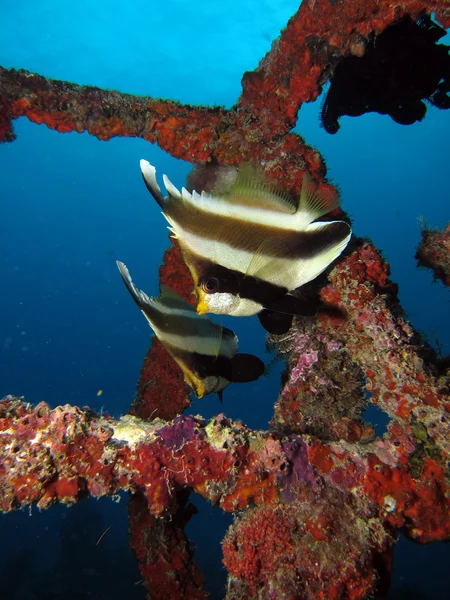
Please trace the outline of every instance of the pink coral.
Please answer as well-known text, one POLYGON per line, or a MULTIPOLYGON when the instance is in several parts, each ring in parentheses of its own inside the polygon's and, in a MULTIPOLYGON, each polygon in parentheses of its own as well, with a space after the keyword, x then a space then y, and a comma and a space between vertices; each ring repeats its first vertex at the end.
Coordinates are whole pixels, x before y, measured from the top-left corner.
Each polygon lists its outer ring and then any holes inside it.
POLYGON ((300 355, 300 357, 296 361, 296 365, 291 372, 291 379, 294 384, 298 379, 302 377, 303 373, 312 365, 317 362, 318 358, 318 352, 315 350, 311 351, 306 351, 300 355))

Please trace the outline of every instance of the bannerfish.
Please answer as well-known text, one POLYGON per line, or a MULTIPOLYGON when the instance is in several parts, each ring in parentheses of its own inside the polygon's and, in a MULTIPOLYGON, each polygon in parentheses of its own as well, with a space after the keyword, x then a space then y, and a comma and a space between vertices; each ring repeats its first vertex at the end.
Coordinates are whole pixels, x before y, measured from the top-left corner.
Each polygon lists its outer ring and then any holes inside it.
POLYGON ((186 383, 192 388, 198 398, 216 391, 222 401, 222 390, 232 382, 249 382, 257 379, 265 372, 265 365, 259 358, 250 354, 238 354, 238 338, 233 331, 214 323, 204 315, 199 315, 194 307, 167 288, 162 288, 160 297, 152 298, 136 287, 125 264, 117 260, 117 265, 123 280, 132 297, 146 318, 156 336, 181 369, 186 383))
POLYGON ((300 197, 296 200, 266 184, 250 167, 241 167, 235 182, 228 193, 215 194, 188 192, 184 187, 180 192, 164 174, 163 179, 168 195, 164 197, 157 182, 155 167, 145 160, 141 160, 140 165, 145 184, 161 208, 173 235, 177 239, 195 284, 194 291, 198 299, 197 312, 248 316, 256 314, 265 309, 290 314, 302 314, 301 301, 290 293, 317 277, 338 257, 348 244, 352 231, 345 221, 315 221, 340 205, 338 196, 327 197, 321 193, 309 174, 305 172, 300 197))

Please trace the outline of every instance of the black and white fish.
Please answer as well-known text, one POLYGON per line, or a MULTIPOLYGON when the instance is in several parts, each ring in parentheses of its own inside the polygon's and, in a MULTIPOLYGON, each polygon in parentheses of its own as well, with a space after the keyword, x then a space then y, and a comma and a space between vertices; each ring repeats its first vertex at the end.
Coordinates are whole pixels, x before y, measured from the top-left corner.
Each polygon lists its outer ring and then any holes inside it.
POLYGON ((221 391, 232 382, 247 382, 256 380, 264 373, 265 365, 259 358, 250 354, 238 354, 238 339, 235 333, 229 329, 214 323, 205 316, 198 314, 194 308, 171 290, 164 288, 159 298, 151 298, 136 287, 125 264, 117 260, 118 268, 125 284, 136 303, 146 318, 157 337, 182 370, 185 382, 192 388, 198 398, 216 391, 221 399, 221 391))
POLYGON ((290 293, 317 277, 338 257, 348 244, 352 231, 345 221, 315 221, 340 205, 338 195, 330 198, 323 195, 309 175, 305 172, 300 198, 295 202, 288 196, 273 189, 246 167, 242 168, 229 192, 218 195, 178 190, 164 174, 163 179, 168 195, 163 195, 157 182, 155 168, 147 161, 141 160, 140 165, 145 184, 162 209, 170 230, 178 242, 195 284, 194 291, 198 299, 197 312, 249 316, 266 309, 288 314, 301 314, 301 302, 290 293))

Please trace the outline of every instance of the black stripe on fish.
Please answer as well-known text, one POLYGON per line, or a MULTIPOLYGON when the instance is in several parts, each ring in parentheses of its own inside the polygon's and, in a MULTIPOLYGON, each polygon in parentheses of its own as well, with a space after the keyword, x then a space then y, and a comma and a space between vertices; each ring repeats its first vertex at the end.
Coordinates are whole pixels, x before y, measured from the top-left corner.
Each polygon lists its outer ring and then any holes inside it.
POLYGON ((308 317, 309 316, 316 316, 317 314, 326 315, 334 319, 345 321, 348 315, 340 308, 334 305, 322 302, 318 296, 315 300, 299 298, 295 298, 292 296, 288 295, 273 304, 274 309, 272 310, 265 308, 261 311, 257 315, 261 324, 268 333, 280 335, 288 332, 291 327, 294 316, 308 317), (296 305, 290 304, 293 297, 297 301, 296 305), (289 301, 289 305, 284 304, 286 297, 289 301), (279 308, 283 312, 278 312, 279 308))
POLYGON ((253 300, 258 303, 263 305, 276 299, 281 297, 289 291, 288 289, 262 280, 222 266, 201 257, 189 254, 189 262, 193 267, 196 272, 202 273, 202 277, 198 282, 198 286, 207 289, 209 282, 218 284, 214 292, 228 293, 253 300))
MULTIPOLYGON (((236 251, 245 251, 254 256, 258 251, 262 243, 273 239, 274 243, 267 243, 264 249, 264 253, 268 258, 280 256, 280 248, 284 249, 286 258, 297 259, 310 259, 321 253, 327 248, 346 238, 350 232, 348 224, 343 221, 322 221, 315 224, 322 227, 303 230, 279 228, 266 224, 244 221, 238 218, 198 210, 192 205, 178 201, 171 201, 169 206, 165 210, 170 220, 174 222, 176 231, 180 244, 187 244, 192 251, 199 251, 195 247, 184 239, 182 231, 185 231, 199 240, 204 239, 225 243, 236 251), (181 233, 178 234, 178 223, 181 233)), ((220 254, 215 259, 220 261, 220 254)))
POLYGON ((217 283, 217 288, 214 292, 228 293, 252 300, 257 303, 262 305, 266 308, 289 314, 296 314, 305 315, 312 314, 304 301, 300 298, 290 295, 287 288, 275 285, 257 278, 240 273, 241 272, 231 270, 196 256, 195 261, 195 266, 204 273, 203 277, 198 283, 199 286, 205 288, 209 281, 217 283))

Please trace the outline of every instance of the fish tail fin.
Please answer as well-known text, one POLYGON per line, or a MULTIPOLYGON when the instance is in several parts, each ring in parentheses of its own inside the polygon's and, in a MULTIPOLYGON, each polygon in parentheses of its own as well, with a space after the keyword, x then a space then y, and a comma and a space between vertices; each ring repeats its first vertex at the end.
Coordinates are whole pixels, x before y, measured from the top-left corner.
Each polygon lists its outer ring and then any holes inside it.
POLYGON ((230 359, 231 371, 231 381, 235 383, 242 383, 256 381, 265 371, 265 366, 262 360, 251 354, 239 353, 230 359))

